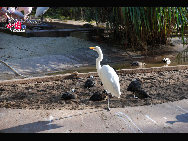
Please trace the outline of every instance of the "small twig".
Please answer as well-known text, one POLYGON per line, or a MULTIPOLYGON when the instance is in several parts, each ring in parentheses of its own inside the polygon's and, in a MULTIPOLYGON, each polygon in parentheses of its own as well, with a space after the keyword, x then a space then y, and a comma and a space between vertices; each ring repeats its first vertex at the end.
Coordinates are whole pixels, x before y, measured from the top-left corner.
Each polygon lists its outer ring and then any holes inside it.
POLYGON ((0 60, 0 62, 6 66, 11 70, 18 76, 21 76, 25 78, 25 76, 24 76, 21 74, 20 74, 14 69, 6 63, 4 61, 0 60))

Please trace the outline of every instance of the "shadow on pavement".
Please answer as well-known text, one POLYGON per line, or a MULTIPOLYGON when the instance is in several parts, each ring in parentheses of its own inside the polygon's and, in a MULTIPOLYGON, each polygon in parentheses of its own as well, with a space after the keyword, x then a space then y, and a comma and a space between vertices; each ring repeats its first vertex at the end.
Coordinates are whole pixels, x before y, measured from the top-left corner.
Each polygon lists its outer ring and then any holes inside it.
POLYGON ((181 122, 188 123, 188 113, 184 113, 186 114, 181 114, 176 116, 176 119, 178 120, 174 121, 167 121, 166 123, 174 124, 176 122, 181 122))
POLYGON ((36 122, 30 123, 22 125, 21 125, 14 127, 1 130, 0 129, 0 133, 35 133, 43 131, 45 131, 55 129, 60 128, 63 126, 59 126, 55 124, 51 124, 51 122, 49 121, 38 121, 36 122))

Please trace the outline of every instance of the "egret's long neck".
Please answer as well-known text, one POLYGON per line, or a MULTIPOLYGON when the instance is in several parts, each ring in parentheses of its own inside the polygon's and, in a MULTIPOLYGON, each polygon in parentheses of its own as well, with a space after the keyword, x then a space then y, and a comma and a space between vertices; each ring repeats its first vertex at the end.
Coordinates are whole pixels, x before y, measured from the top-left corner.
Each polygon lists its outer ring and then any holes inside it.
POLYGON ((103 58, 102 50, 98 50, 97 53, 98 51, 99 56, 96 60, 96 66, 98 72, 101 68, 100 62, 104 59, 103 58))

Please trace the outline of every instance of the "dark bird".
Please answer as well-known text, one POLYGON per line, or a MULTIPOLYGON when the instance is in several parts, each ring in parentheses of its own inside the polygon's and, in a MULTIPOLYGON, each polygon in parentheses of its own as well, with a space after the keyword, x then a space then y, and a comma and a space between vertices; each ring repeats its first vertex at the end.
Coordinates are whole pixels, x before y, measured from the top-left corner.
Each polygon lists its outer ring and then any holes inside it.
POLYGON ((133 61, 131 64, 131 66, 137 66, 142 67, 146 65, 146 63, 144 63, 137 61, 133 61))
POLYGON ((140 99, 145 98, 151 97, 150 98, 152 97, 150 96, 144 91, 142 87, 142 83, 140 79, 136 78, 137 79, 133 79, 133 80, 129 85, 127 89, 127 91, 129 91, 133 92, 134 96, 134 98, 142 98, 140 99))
POLYGON ((63 93, 61 98, 64 100, 76 99, 77 96, 76 95, 71 93, 72 92, 66 92, 64 93, 63 93))
POLYGON ((102 93, 102 94, 98 92, 95 92, 90 98, 89 100, 94 101, 101 101, 105 99, 106 98, 106 94, 102 93))
POLYGON ((151 96, 146 93, 143 89, 140 90, 135 92, 135 97, 137 97, 141 99, 148 98, 148 97, 151 98, 151 96))
POLYGON ((84 87, 87 88, 93 87, 95 84, 94 79, 93 81, 93 76, 90 76, 90 79, 89 77, 85 83, 84 87))
POLYGON ((127 91, 130 91, 134 93, 135 92, 141 90, 142 84, 140 79, 136 78, 137 79, 133 79, 133 80, 129 85, 127 89, 127 91))

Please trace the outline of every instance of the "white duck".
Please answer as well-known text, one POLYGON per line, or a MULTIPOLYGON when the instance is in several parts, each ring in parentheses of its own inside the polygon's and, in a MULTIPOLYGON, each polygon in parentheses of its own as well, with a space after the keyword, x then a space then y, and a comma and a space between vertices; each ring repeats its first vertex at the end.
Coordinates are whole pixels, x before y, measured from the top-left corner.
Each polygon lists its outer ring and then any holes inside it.
POLYGON ((164 66, 168 66, 171 62, 172 61, 168 58, 164 58, 162 61, 167 64, 164 66))

